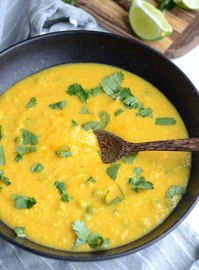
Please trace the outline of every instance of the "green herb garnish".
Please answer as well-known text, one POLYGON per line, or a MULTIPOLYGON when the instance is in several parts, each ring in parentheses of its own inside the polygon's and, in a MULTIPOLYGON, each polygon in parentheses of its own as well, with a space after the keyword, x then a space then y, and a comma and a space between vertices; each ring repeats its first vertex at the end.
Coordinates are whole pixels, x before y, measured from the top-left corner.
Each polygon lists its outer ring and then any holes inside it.
POLYGON ((168 10, 172 10, 170 9, 174 8, 175 4, 173 0, 160 0, 160 5, 159 3, 158 10, 159 8, 162 12, 164 9, 168 10))
POLYGON ((22 129, 22 135, 23 139, 22 144, 26 145, 28 144, 32 145, 36 145, 38 142, 38 137, 32 133, 24 129, 22 129))
POLYGON ((125 111, 122 109, 118 109, 118 110, 114 112, 114 116, 117 116, 123 112, 125 111))
POLYGON ((86 131, 90 130, 94 130, 103 129, 106 127, 110 120, 110 116, 107 112, 103 111, 98 114, 98 115, 100 119, 100 122, 94 121, 90 121, 83 124, 82 125, 82 129, 83 127, 86 131))
POLYGON ((61 196, 62 201, 68 202, 72 199, 71 196, 66 193, 66 186, 64 182, 62 181, 56 181, 54 184, 57 189, 58 189, 61 196))
POLYGON ((30 197, 19 195, 13 195, 12 198, 13 201, 15 201, 15 207, 18 209, 29 209, 33 207, 37 202, 35 199, 36 198, 30 197))
POLYGON ((139 167, 135 168, 134 167, 133 171, 135 175, 131 178, 128 179, 128 183, 131 185, 131 189, 135 192, 139 192, 139 190, 149 190, 154 188, 153 184, 145 179, 141 174, 142 174, 143 170, 139 167))
POLYGON ((136 158, 138 154, 138 152, 134 152, 134 153, 128 155, 123 158, 122 157, 122 162, 129 164, 132 164, 136 158))
POLYGON ((90 96, 96 96, 102 93, 103 91, 102 87, 96 87, 91 89, 90 89, 88 93, 89 93, 90 96))
POLYGON ((156 118, 155 123, 157 125, 175 125, 176 124, 176 120, 173 118, 169 117, 165 117, 163 118, 156 118))
POLYGON ((63 110, 65 108, 66 104, 67 104, 65 100, 52 104, 50 104, 47 106, 54 110, 63 110))
POLYGON ((44 168, 44 166, 40 163, 35 163, 31 168, 31 172, 33 173, 37 173, 42 171, 44 168))
POLYGON ((1 141, 3 137, 2 130, 2 126, 0 124, 0 141, 1 141))
POLYGON ((78 124, 75 120, 71 120, 72 124, 72 127, 78 126, 78 124))
POLYGON ((18 154, 15 160, 17 162, 18 162, 24 157, 22 156, 28 153, 34 152, 38 149, 34 146, 28 146, 20 145, 15 148, 17 154, 18 154))
POLYGON ((177 185, 173 185, 171 186, 170 186, 166 193, 166 198, 171 199, 177 194, 180 194, 181 195, 185 193, 186 192, 186 188, 182 186, 177 185))
POLYGON ((124 77, 123 73, 122 72, 119 72, 115 73, 102 79, 101 84, 103 88, 103 89, 106 93, 107 94, 113 98, 113 99, 117 99, 120 91, 121 91, 121 85, 123 81, 124 77))
POLYGON ((17 237, 24 238, 26 237, 25 231, 25 227, 15 227, 14 231, 17 237))
POLYGON ((11 183, 12 182, 8 179, 10 178, 8 178, 3 175, 4 173, 4 171, 2 170, 0 170, 0 180, 7 185, 10 185, 11 183))
POLYGON ((105 203, 108 205, 112 205, 120 203, 121 201, 125 199, 125 195, 121 187, 119 185, 117 186, 121 194, 121 197, 116 196, 115 198, 109 201, 108 198, 108 194, 111 192, 109 191, 108 190, 105 196, 105 203))
POLYGON ((76 247, 81 245, 82 244, 87 244, 92 248, 96 248, 107 249, 109 246, 109 239, 104 239, 100 234, 96 232, 90 233, 89 229, 86 226, 82 221, 78 220, 77 220, 73 223, 72 227, 77 237, 77 238, 74 245, 76 247))
POLYGON ((111 179, 116 180, 119 169, 121 165, 120 163, 114 163, 110 165, 111 166, 106 168, 106 172, 111 179))
POLYGON ((26 108, 31 108, 37 104, 37 101, 35 97, 32 97, 28 103, 27 102, 26 108))
POLYGON ((64 158, 71 156, 72 156, 72 153, 70 152, 70 148, 69 148, 65 146, 62 147, 55 151, 56 155, 57 155, 64 158))
POLYGON ((81 85, 76 83, 76 84, 71 85, 69 86, 67 91, 66 91, 69 95, 73 96, 74 95, 78 96, 80 100, 84 103, 86 103, 86 102, 89 97, 89 93, 86 92, 88 91, 85 91, 81 85))
POLYGON ((95 183, 96 181, 96 179, 92 177, 89 177, 86 181, 85 183, 95 183))
POLYGON ((146 108, 142 107, 138 109, 138 111, 137 115, 140 116, 145 117, 154 115, 153 114, 153 112, 151 108, 146 108))
POLYGON ((0 165, 2 165, 2 166, 6 164, 5 155, 3 145, 0 145, 0 165))
POLYGON ((80 114, 91 114, 88 110, 86 106, 85 106, 81 109, 80 114))

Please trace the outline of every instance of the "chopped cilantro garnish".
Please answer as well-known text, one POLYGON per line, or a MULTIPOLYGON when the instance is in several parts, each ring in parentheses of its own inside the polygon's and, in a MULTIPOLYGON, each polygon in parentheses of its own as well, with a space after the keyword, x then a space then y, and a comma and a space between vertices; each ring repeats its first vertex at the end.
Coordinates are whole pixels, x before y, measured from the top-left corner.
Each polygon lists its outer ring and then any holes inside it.
POLYGON ((108 190, 105 196, 105 201, 107 205, 111 205, 120 203, 121 201, 125 199, 125 195, 121 187, 119 185, 117 186, 121 194, 121 197, 116 196, 115 198, 109 201, 108 198, 108 194, 111 192, 109 191, 108 190))
POLYGON ((2 166, 6 164, 5 155, 3 145, 0 145, 0 165, 2 165, 2 166))
POLYGON ((22 143, 25 145, 29 144, 32 145, 36 145, 38 142, 38 137, 32 133, 24 129, 22 129, 22 133, 23 141, 22 143))
POLYGON ((80 114, 91 114, 88 110, 86 106, 85 106, 81 109, 80 114))
POLYGON ((138 109, 138 111, 137 115, 140 116, 145 117, 154 115, 153 114, 153 112, 151 108, 146 108, 142 107, 138 109))
POLYGON ((128 179, 128 183, 130 184, 133 191, 135 192, 139 192, 139 190, 146 190, 153 189, 154 187, 152 183, 148 181, 141 175, 143 171, 140 167, 136 167, 138 168, 134 168, 133 171, 135 175, 132 177, 128 179))
POLYGON ((67 104, 65 100, 62 100, 62 101, 52 104, 47 105, 52 109, 55 110, 63 110, 65 108, 66 104, 67 104))
POLYGON ((18 209, 27 209, 25 208, 29 209, 33 207, 37 202, 35 199, 36 198, 30 197, 19 195, 13 195, 12 198, 13 201, 15 201, 15 207, 18 209))
POLYGON ((175 4, 173 0, 160 0, 160 5, 159 3, 158 10, 159 8, 162 12, 164 9, 168 10, 172 10, 170 9, 174 8, 175 4))
POLYGON ((165 117, 163 118, 156 118, 155 123, 157 125, 175 125, 176 124, 176 120, 174 118, 170 117, 165 117))
POLYGON ((119 163, 114 163, 110 165, 111 166, 106 168, 106 172, 111 179, 116 180, 117 176, 117 174, 119 170, 121 164, 119 163))
POLYGON ((177 194, 180 194, 181 195, 185 193, 186 192, 186 188, 182 186, 177 185, 173 185, 171 186, 170 186, 166 193, 166 198, 171 199, 177 194))
POLYGON ((64 158, 71 156, 72 156, 72 153, 71 153, 69 148, 65 146, 64 146, 62 147, 61 147, 57 150, 55 151, 56 155, 57 155, 64 158))
POLYGON ((90 89, 88 93, 89 93, 90 96, 96 96, 102 93, 103 91, 104 90, 100 87, 97 87, 90 89))
POLYGON ((31 108, 37 104, 37 101, 35 97, 32 97, 28 103, 27 102, 26 108, 31 108))
POLYGON ((92 177, 89 177, 86 181, 85 183, 95 183, 96 181, 96 179, 92 177))
POLYGON ((42 171, 44 168, 44 166, 40 163, 35 163, 31 168, 31 172, 33 173, 37 173, 42 171))
POLYGON ((118 110, 114 112, 114 116, 117 116, 123 112, 125 111, 122 109, 118 109, 118 110))
POLYGON ((83 124, 82 123, 82 128, 83 128, 87 131, 92 129, 93 130, 104 129, 106 127, 110 120, 110 116, 107 112, 103 111, 98 114, 98 115, 100 119, 100 122, 94 121, 90 121, 83 124))
POLYGON ((3 175, 4 173, 4 171, 2 170, 0 170, 0 180, 7 185, 10 185, 11 183, 12 182, 8 179, 10 178, 8 178, 3 175))
POLYGON ((132 164, 136 158, 138 154, 138 152, 134 152, 134 153, 128 155, 123 158, 122 157, 122 162, 129 164, 132 164))
POLYGON ((101 84, 103 88, 104 91, 110 96, 114 99, 117 99, 118 97, 118 95, 121 89, 121 83, 123 82, 124 76, 122 72, 119 72, 115 73, 102 79, 101 84))
POLYGON ((75 120, 71 120, 72 124, 72 127, 77 126, 78 126, 78 124, 75 120))
POLYGON ((96 248, 107 249, 109 246, 109 239, 104 239, 100 234, 96 232, 90 233, 89 229, 86 226, 82 221, 78 220, 76 220, 73 224, 72 226, 77 238, 74 245, 76 247, 81 245, 82 244, 87 244, 92 248, 96 248))
POLYGON ((24 157, 22 156, 28 153, 34 152, 38 149, 34 146, 28 146, 20 145, 15 148, 17 154, 18 154, 15 160, 17 162, 18 162, 24 157))
POLYGON ((0 124, 0 141, 1 141, 3 137, 2 130, 2 126, 0 124))
POLYGON ((84 103, 86 103, 86 102, 89 97, 89 93, 83 89, 83 87, 79 84, 75 83, 77 84, 70 85, 68 88, 67 93, 72 96, 74 95, 78 96, 80 100, 84 103))
POLYGON ((14 231, 17 237, 24 238, 26 237, 25 230, 25 228, 23 227, 15 227, 14 231))
POLYGON ((68 202, 72 199, 71 196, 66 193, 66 186, 64 182, 62 181, 56 181, 54 184, 57 189, 58 189, 61 196, 62 201, 68 202))

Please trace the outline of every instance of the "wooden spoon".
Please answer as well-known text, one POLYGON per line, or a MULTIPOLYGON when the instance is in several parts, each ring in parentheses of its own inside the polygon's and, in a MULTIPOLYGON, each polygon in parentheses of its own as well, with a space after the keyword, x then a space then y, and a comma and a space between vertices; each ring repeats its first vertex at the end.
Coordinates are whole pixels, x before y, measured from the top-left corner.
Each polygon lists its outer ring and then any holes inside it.
POLYGON ((96 135, 101 152, 101 157, 103 162, 109 164, 107 163, 112 163, 133 152, 144 151, 187 151, 185 152, 199 151, 199 138, 178 139, 172 140, 167 140, 148 142, 138 143, 134 143, 128 142, 117 136, 109 132, 102 130, 98 130, 94 131, 95 136, 96 135))

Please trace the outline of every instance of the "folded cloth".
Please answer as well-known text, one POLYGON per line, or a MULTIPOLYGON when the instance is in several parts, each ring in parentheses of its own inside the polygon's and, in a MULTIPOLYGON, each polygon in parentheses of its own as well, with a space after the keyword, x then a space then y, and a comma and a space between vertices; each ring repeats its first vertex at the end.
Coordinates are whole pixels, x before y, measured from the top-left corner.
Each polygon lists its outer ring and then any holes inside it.
MULTIPOLYGON (((185 221, 166 237, 155 244, 137 253, 124 257, 104 262, 78 263, 58 261, 41 257, 27 252, 8 243, 4 240, 0 239, 0 270, 21 270, 25 269, 34 270, 63 270, 71 269, 74 270, 82 269, 93 270, 119 269, 126 270, 130 269, 137 270, 195 270, 199 269, 199 236, 185 221)), ((96 20, 88 13, 78 8, 66 4, 59 0, 0 0, 0 50, 6 49, 5 48, 29 37, 56 31, 81 29, 90 30, 95 30, 106 31, 96 24, 96 20)))

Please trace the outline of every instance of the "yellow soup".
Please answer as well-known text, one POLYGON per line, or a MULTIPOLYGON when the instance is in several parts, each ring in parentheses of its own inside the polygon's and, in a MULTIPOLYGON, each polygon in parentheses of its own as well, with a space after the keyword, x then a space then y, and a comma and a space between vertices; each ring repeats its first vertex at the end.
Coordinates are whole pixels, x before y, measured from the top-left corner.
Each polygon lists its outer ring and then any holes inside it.
POLYGON ((176 206, 185 190, 188 180, 190 169, 190 154, 183 152, 139 152, 112 164, 104 164, 101 159, 98 145, 93 130, 98 129, 105 129, 129 141, 138 142, 183 138, 188 137, 187 131, 181 118, 171 103, 152 85, 135 75, 115 67, 98 64, 71 64, 51 68, 33 75, 15 84, 0 97, 0 206, 0 219, 13 229, 19 237, 26 237, 45 246, 66 250, 81 251, 112 248, 135 240, 148 233, 160 224, 176 206))

